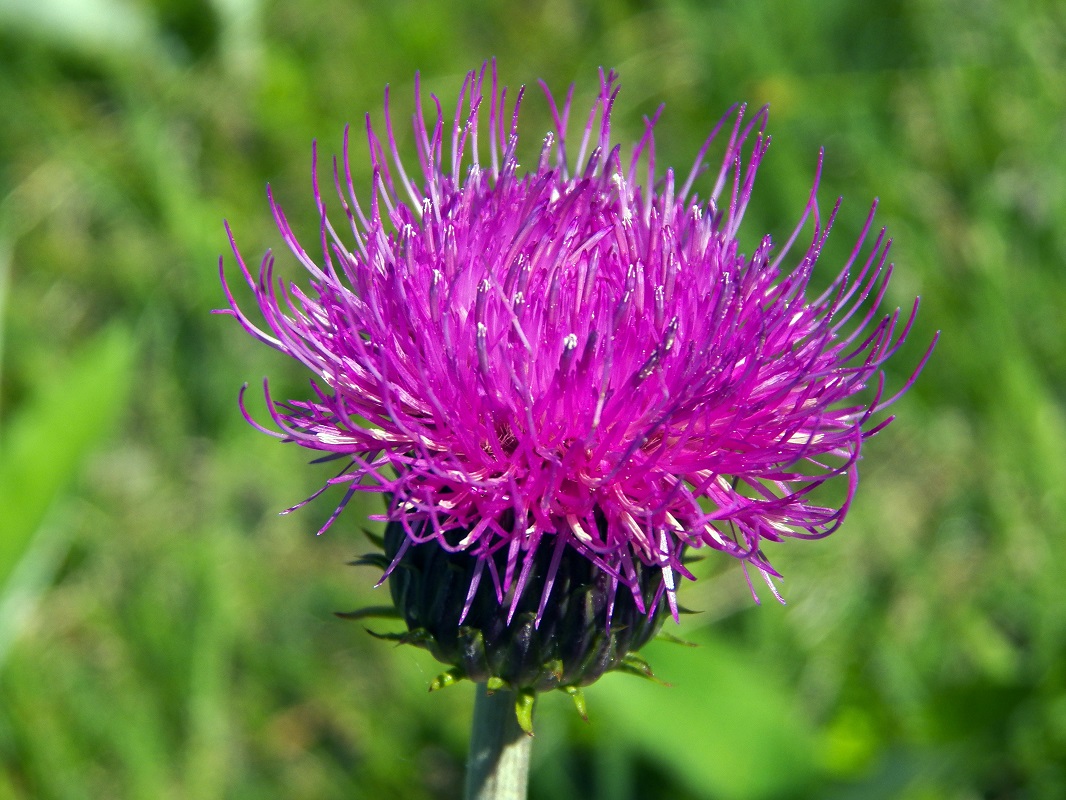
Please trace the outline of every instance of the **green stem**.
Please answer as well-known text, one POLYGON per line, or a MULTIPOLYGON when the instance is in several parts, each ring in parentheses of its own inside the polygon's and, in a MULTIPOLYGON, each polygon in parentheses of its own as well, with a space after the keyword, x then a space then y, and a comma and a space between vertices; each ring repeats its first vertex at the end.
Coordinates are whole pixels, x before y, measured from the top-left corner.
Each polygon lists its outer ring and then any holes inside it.
POLYGON ((516 697, 513 692, 500 689, 489 694, 485 684, 478 684, 473 717, 464 798, 468 800, 525 800, 527 796, 529 761, 532 745, 532 736, 525 733, 518 724, 516 713, 516 697))

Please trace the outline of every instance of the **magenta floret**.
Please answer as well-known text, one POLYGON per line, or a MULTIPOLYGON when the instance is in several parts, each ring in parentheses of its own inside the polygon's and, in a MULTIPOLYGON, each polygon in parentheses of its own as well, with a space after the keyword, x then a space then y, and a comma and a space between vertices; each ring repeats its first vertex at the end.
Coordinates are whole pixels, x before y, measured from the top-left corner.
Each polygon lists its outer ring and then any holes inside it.
POLYGON ((818 297, 807 297, 808 283, 840 204, 824 219, 816 201, 818 174, 798 224, 782 249, 765 236, 750 255, 741 254, 736 237, 768 142, 765 107, 748 119, 743 106, 732 108, 714 128, 681 185, 671 169, 657 173, 652 119, 630 152, 610 141, 611 112, 619 90, 615 73, 600 74, 600 89, 571 160, 568 132, 573 88, 560 106, 542 83, 554 121, 534 171, 520 174, 516 154, 521 89, 511 101, 489 65, 466 76, 451 124, 434 96, 436 115, 426 122, 417 81, 413 131, 420 169, 409 176, 398 153, 386 90, 384 143, 366 123, 374 185, 367 209, 357 199, 349 167, 347 130, 341 164, 333 163, 337 193, 350 230, 343 236, 333 227, 313 168, 315 197, 321 221, 320 262, 303 250, 271 195, 270 205, 286 244, 310 274, 309 290, 275 279, 269 251, 255 276, 233 251, 266 323, 260 327, 244 314, 226 286, 230 313, 256 338, 302 362, 316 376, 312 398, 267 404, 281 439, 348 459, 339 481, 350 487, 337 512, 356 491, 383 492, 392 498, 383 519, 403 524, 408 546, 427 540, 480 557, 470 598, 487 566, 501 602, 521 596, 540 548, 554 553, 540 604, 542 613, 560 557, 570 547, 641 599, 636 587, 639 563, 663 570, 662 592, 676 615, 677 578, 693 578, 681 560, 686 548, 711 547, 756 568, 776 594, 762 542, 826 536, 842 523, 856 489, 861 444, 893 419, 879 414, 911 386, 929 353, 897 394, 885 398, 882 366, 904 342, 917 313, 878 312, 891 272, 884 229, 872 234, 874 209, 836 280, 818 297), (725 152, 706 200, 693 193, 710 148, 722 138, 725 152), (812 502, 812 489, 837 476, 847 488, 839 505, 812 502), (814 234, 800 253, 793 246, 809 224, 814 234))

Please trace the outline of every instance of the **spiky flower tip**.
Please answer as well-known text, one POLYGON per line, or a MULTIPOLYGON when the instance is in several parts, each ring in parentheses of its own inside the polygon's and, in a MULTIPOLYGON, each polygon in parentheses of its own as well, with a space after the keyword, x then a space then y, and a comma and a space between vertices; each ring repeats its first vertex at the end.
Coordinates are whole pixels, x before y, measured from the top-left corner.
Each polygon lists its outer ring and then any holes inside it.
POLYGON ((824 537, 839 527, 855 494, 862 443, 892 420, 880 413, 910 387, 930 352, 896 394, 885 397, 882 367, 906 339, 917 312, 878 312, 891 273, 885 231, 873 232, 873 209, 839 274, 822 293, 809 297, 808 283, 840 204, 823 218, 816 197, 821 155, 809 199, 782 248, 765 235, 747 256, 736 239, 769 140, 765 107, 748 119, 743 106, 732 108, 712 130, 684 179, 656 164, 653 117, 632 149, 611 142, 611 116, 618 93, 617 75, 601 72, 599 93, 575 142, 570 136, 573 87, 560 104, 541 83, 553 121, 533 171, 521 173, 516 154, 522 89, 512 96, 499 85, 494 63, 466 75, 452 119, 434 95, 435 116, 426 119, 417 80, 413 127, 418 169, 403 166, 385 93, 385 140, 366 124, 373 189, 361 204, 352 185, 348 132, 332 173, 349 236, 332 221, 313 166, 314 195, 321 224, 319 260, 302 248, 268 189, 273 214, 286 244, 310 274, 309 291, 276 279, 269 251, 254 275, 233 244, 233 252, 266 324, 261 327, 244 314, 227 285, 230 314, 254 337, 301 362, 315 375, 310 398, 275 402, 265 385, 267 405, 277 429, 257 428, 346 462, 332 484, 348 485, 334 519, 354 492, 381 492, 387 499, 385 553, 377 556, 411 640, 454 667, 440 681, 466 677, 527 693, 550 688, 573 690, 612 668, 646 669, 633 653, 655 633, 667 612, 677 618, 679 579, 693 579, 683 560, 686 550, 707 547, 733 556, 777 593, 763 543, 824 537), (836 478, 844 489, 835 505, 815 500, 813 490, 836 478), (704 178, 712 146, 725 152, 704 178))

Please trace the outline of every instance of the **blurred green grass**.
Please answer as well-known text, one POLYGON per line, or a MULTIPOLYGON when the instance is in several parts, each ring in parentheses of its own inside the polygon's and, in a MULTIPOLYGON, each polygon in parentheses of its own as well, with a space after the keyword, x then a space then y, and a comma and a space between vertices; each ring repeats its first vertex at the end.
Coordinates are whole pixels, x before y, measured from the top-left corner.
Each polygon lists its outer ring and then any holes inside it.
POLYGON ((540 702, 533 798, 1061 798, 1066 793, 1066 611, 1060 577, 1066 546, 1066 451, 1064 447, 1066 192, 1066 11, 1057 3, 885 2, 620 2, 452 3, 218 0, 3 0, 0 4, 0 451, 0 798, 420 798, 457 796, 472 694, 465 687, 425 696, 437 666, 423 653, 387 647, 331 613, 378 601, 369 576, 343 565, 365 547, 356 530, 373 505, 353 506, 326 537, 311 536, 332 509, 328 497, 289 518, 276 515, 326 479, 305 457, 249 430, 234 405, 238 384, 269 374, 280 390, 303 385, 301 372, 207 311, 223 303, 216 267, 227 216, 248 256, 278 243, 262 193, 268 179, 298 230, 315 230, 309 178, 311 139, 338 151, 343 126, 378 112, 385 82, 406 103, 415 69, 446 100, 466 71, 494 54, 511 86, 541 78, 591 95, 597 65, 619 68, 624 83, 616 120, 634 138, 643 115, 665 100, 659 158, 686 166, 708 128, 731 102, 770 103, 773 140, 746 223, 748 234, 787 231, 806 197, 819 146, 827 147, 823 197, 846 196, 822 278, 846 252, 872 197, 896 242, 892 305, 924 296, 917 331, 889 377, 897 386, 936 328, 945 334, 921 382, 897 408, 901 419, 868 447, 860 496, 846 527, 827 541, 776 548, 789 606, 753 606, 736 564, 708 558, 684 602, 705 611, 680 629, 699 649, 656 644, 648 655, 670 690, 612 674, 588 692, 592 724, 580 723, 560 695, 540 702))

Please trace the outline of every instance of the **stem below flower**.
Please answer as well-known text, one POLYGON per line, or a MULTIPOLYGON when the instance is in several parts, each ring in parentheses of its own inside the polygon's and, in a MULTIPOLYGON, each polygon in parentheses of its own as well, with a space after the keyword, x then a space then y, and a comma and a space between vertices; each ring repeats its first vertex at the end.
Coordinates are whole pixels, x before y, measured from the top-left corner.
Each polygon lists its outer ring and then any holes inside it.
POLYGON ((518 724, 515 707, 516 697, 513 692, 502 689, 489 693, 484 683, 478 683, 474 708, 464 796, 465 800, 527 800, 529 760, 532 746, 532 736, 525 733, 518 724))

